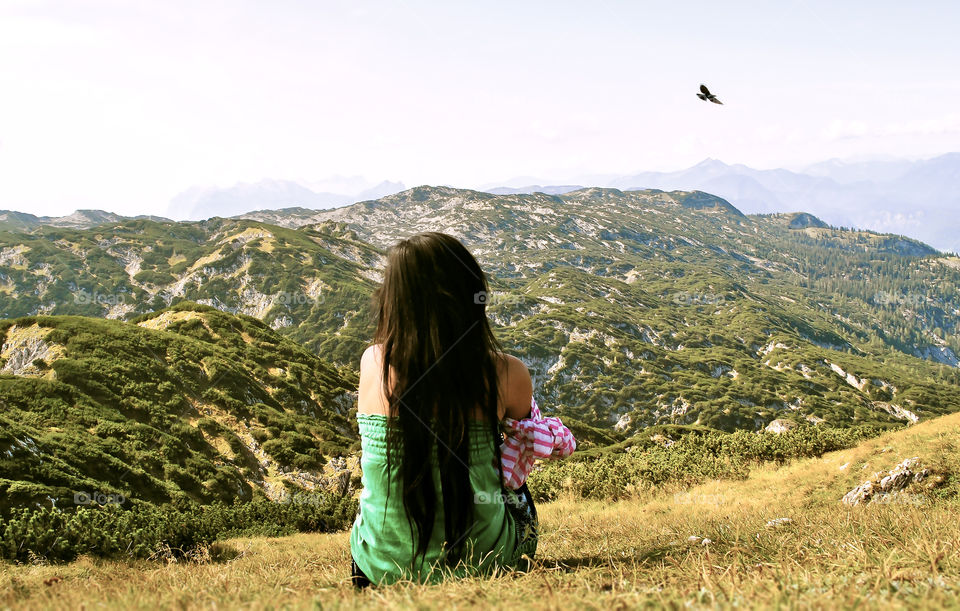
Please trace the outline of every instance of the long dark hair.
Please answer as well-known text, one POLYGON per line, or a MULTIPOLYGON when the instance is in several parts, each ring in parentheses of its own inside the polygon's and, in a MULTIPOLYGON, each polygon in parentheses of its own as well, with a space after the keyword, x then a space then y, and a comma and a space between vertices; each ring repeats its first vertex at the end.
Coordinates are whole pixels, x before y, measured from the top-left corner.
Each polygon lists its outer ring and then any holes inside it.
MULTIPOLYGON (((439 467, 445 535, 444 557, 450 565, 460 560, 473 519, 474 495, 470 480, 470 437, 467 430, 479 413, 496 441, 499 437, 497 357, 502 353, 486 318, 488 287, 485 275, 474 257, 457 239, 442 233, 428 231, 398 242, 389 252, 383 282, 374 299, 377 324, 375 342, 382 345, 383 382, 392 424, 388 437, 388 474, 397 464, 404 506, 414 534, 414 557, 426 554, 436 516, 438 497, 433 478, 434 462, 439 467)), ((499 443, 494 443, 497 468, 500 464, 499 443)))

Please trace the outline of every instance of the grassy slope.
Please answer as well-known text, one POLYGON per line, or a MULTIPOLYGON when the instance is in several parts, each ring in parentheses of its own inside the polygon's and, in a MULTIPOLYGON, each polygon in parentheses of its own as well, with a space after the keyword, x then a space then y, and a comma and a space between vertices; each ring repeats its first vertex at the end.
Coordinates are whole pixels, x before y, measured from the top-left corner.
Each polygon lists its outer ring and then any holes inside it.
POLYGON ((0 375, 0 507, 38 503, 49 506, 50 498, 59 500, 58 507, 69 506, 76 492, 118 493, 131 500, 158 503, 187 498, 202 502, 248 499, 268 488, 276 494, 300 475, 321 478, 328 458, 356 449, 356 432, 345 415, 356 383, 349 370, 337 368, 253 318, 233 316, 208 307, 183 303, 161 312, 145 315, 135 323, 74 316, 37 317, 0 322, 0 345, 35 328, 62 358, 48 357, 44 369, 25 376, 0 375))
POLYGON ((781 467, 759 467, 746 481, 714 482, 675 494, 673 490, 617 503, 559 501, 540 507, 543 532, 537 566, 530 573, 446 583, 438 587, 402 586, 361 593, 353 592, 348 579, 349 551, 347 534, 294 536, 289 538, 233 540, 218 550, 228 561, 172 564, 104 562, 84 558, 68 566, 0 566, 0 605, 15 607, 193 607, 366 606, 371 605, 447 607, 451 605, 550 608, 581 606, 600 608, 649 604, 678 608, 686 604, 758 606, 918 608, 956 605, 955 593, 960 586, 960 507, 956 500, 957 477, 949 477, 938 498, 922 496, 922 502, 847 508, 838 502, 843 493, 873 473, 916 455, 940 472, 960 473, 960 414, 952 414, 874 439, 857 447, 781 467), (767 520, 790 516, 794 523, 777 529, 765 528, 767 520), (710 545, 688 543, 691 534, 713 539, 710 545))

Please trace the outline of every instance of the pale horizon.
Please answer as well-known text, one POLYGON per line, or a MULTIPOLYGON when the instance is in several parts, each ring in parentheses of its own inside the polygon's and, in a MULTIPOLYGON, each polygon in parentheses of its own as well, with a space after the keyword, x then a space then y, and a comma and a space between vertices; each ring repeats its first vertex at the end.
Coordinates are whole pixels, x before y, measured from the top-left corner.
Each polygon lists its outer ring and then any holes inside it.
POLYGON ((681 170, 708 158, 759 169, 798 168, 825 160, 876 157, 919 159, 960 150, 960 113, 955 110, 960 90, 960 49, 953 32, 960 6, 945 1, 926 4, 793 2, 771 6, 693 2, 665 8, 606 1, 587 9, 568 2, 453 6, 438 2, 368 3, 158 2, 119 3, 112 0, 86 0, 69 3, 15 0, 0 7, 0 177, 0 208, 58 217, 78 209, 101 209, 125 215, 166 214, 171 199, 192 187, 225 186, 271 179, 323 184, 333 177, 362 177, 372 185, 382 181, 483 188, 530 175, 555 184, 583 184, 583 177, 681 170), (707 84, 725 105, 707 104, 694 96, 700 83, 707 84))
MULTIPOLYGON (((279 181, 293 182, 322 193, 327 185, 361 183, 367 186, 374 186, 383 182, 398 182, 404 185, 402 191, 420 187, 445 187, 481 191, 499 187, 556 186, 576 185, 582 187, 613 188, 591 182, 590 177, 556 178, 529 176, 516 176, 480 184, 461 185, 448 183, 408 183, 401 180, 377 179, 358 175, 350 176, 334 175, 311 180, 300 177, 268 176, 234 182, 188 185, 173 196, 187 194, 192 191, 221 190, 245 186, 252 186, 269 181, 279 181)), ((960 151, 946 151, 933 155, 921 155, 897 157, 892 155, 862 155, 845 158, 829 158, 796 165, 763 167, 747 166, 757 171, 782 169, 801 174, 808 166, 829 162, 852 164, 879 161, 925 161, 960 151)), ((44 216, 63 216, 81 210, 98 210, 128 216, 148 215, 167 216, 172 220, 190 220, 183 218, 175 218, 168 216, 170 202, 159 212, 126 212, 105 208, 74 207, 52 214, 0 206, 0 210, 5 210, 44 216)), ((710 157, 706 157, 688 166, 656 170, 640 169, 622 174, 598 173, 593 176, 616 177, 651 171, 676 172, 691 168, 708 161, 718 161, 729 166, 748 165, 710 157)), ((360 190, 355 187, 329 191, 346 195, 351 195, 360 190)), ((319 210, 344 206, 348 204, 317 208, 319 210)))

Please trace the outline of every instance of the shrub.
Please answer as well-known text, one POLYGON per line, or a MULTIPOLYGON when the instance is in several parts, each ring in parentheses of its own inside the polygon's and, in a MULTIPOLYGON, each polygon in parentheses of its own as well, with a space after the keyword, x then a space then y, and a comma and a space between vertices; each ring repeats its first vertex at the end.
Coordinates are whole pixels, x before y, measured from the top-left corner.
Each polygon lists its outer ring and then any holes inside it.
POLYGON ((552 500, 565 491, 578 497, 613 501, 634 491, 672 484, 688 486, 712 479, 741 479, 747 477, 751 465, 766 462, 782 463, 790 459, 816 457, 830 451, 848 448, 881 431, 870 429, 835 429, 804 425, 780 435, 740 431, 728 434, 718 431, 688 433, 667 448, 643 439, 644 445, 627 446, 622 452, 595 453, 585 459, 547 463, 533 473, 527 483, 536 501, 552 500))
POLYGON ((262 499, 244 503, 200 505, 185 503, 157 506, 141 503, 125 509, 119 505, 85 506, 70 511, 53 508, 19 508, 0 518, 0 558, 22 562, 38 558, 51 562, 68 562, 83 554, 112 558, 148 558, 165 550, 172 550, 174 554, 187 555, 223 538, 258 535, 277 536, 301 532, 322 532, 345 529, 351 523, 356 511, 356 499, 322 494, 301 493, 290 498, 289 502, 279 503, 262 499))

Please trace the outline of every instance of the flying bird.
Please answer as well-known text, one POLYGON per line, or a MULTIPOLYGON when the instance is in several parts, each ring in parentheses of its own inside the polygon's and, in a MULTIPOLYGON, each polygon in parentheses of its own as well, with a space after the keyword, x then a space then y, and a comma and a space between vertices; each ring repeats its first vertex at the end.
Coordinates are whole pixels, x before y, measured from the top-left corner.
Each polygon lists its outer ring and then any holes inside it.
POLYGON ((701 100, 708 101, 718 104, 723 104, 715 95, 711 94, 708 88, 704 84, 700 84, 700 91, 697 95, 701 100))

